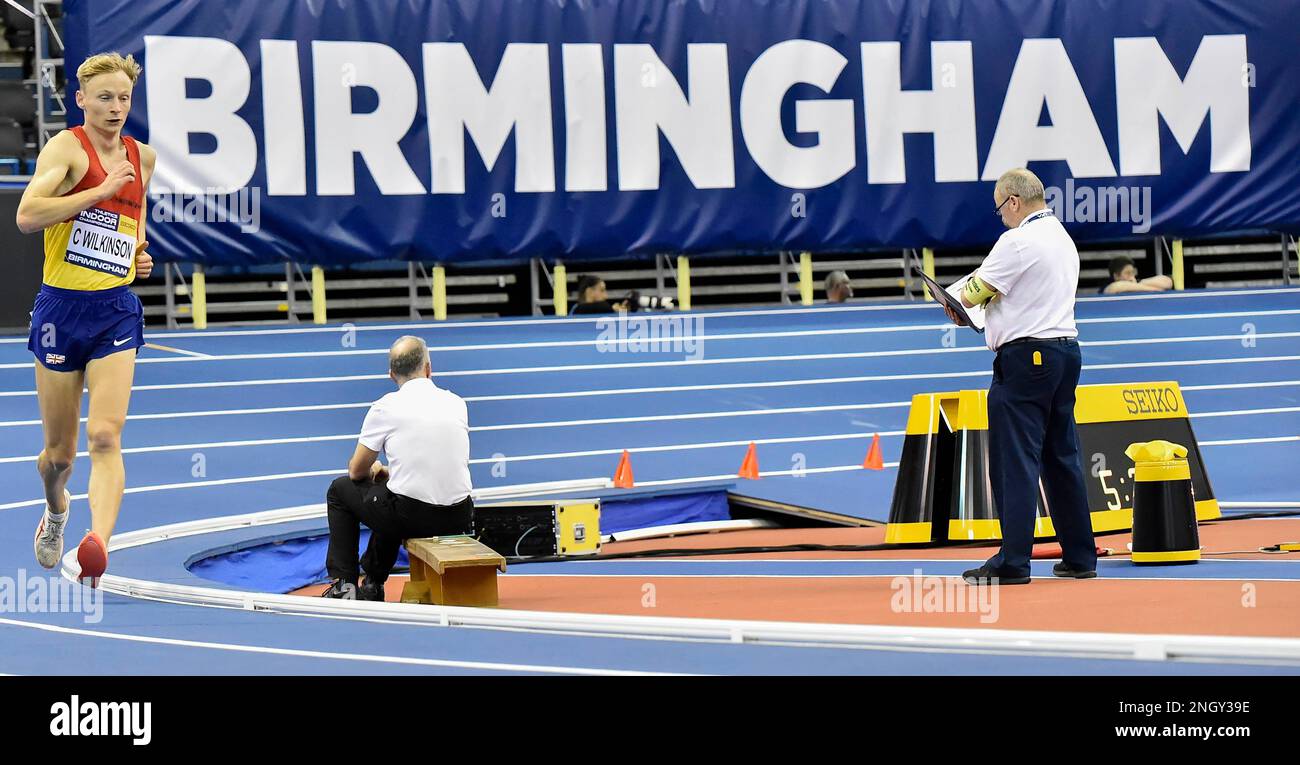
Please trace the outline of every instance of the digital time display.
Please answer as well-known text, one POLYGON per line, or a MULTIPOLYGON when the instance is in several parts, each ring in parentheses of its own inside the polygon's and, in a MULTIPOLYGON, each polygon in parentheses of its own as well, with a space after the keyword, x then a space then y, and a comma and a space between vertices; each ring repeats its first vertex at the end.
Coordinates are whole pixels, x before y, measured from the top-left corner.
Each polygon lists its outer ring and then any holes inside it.
POLYGON ((1124 452, 1131 444, 1165 440, 1185 447, 1198 518, 1205 519, 1219 517, 1219 512, 1180 388, 1175 381, 1081 386, 1077 389, 1076 418, 1089 505, 1096 531, 1130 528, 1134 493, 1134 464, 1124 452))

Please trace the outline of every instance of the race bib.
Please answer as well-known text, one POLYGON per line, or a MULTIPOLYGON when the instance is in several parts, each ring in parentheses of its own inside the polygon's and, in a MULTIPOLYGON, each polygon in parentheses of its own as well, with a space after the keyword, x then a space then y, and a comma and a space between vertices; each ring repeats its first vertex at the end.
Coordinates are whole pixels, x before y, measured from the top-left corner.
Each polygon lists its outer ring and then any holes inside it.
POLYGON ((134 218, 93 207, 80 213, 74 221, 65 256, 65 261, 74 265, 122 277, 127 276, 133 263, 137 232, 137 222, 134 218))

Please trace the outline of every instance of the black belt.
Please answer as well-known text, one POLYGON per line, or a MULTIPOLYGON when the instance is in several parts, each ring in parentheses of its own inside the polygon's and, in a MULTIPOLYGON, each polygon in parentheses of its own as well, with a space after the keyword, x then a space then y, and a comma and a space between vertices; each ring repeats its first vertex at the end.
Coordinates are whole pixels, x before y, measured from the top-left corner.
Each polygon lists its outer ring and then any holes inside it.
POLYGON ((1049 342, 1066 343, 1076 342, 1076 338, 1066 337, 1042 338, 1024 337, 1005 342, 999 346, 999 349, 1010 345, 1028 343, 1045 343, 1049 342))

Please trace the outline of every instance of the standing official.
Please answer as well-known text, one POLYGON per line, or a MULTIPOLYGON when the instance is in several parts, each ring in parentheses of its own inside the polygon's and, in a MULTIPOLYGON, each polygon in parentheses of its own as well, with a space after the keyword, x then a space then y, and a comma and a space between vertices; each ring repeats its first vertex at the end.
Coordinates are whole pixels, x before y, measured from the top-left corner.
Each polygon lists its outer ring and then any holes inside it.
POLYGON ((994 189, 995 210, 1009 230, 1003 234, 963 290, 962 301, 967 307, 986 306, 986 345, 997 353, 988 398, 991 487, 1001 523, 1002 548, 981 567, 964 572, 964 580, 973 584, 1028 584, 1040 474, 1053 524, 1064 555, 1053 571, 1056 576, 1078 578, 1096 577, 1096 548, 1091 526, 1074 417, 1075 391, 1080 377, 1081 359, 1074 313, 1080 261, 1074 242, 1044 202, 1044 187, 1036 175, 1026 169, 1013 169, 1001 175, 994 189))

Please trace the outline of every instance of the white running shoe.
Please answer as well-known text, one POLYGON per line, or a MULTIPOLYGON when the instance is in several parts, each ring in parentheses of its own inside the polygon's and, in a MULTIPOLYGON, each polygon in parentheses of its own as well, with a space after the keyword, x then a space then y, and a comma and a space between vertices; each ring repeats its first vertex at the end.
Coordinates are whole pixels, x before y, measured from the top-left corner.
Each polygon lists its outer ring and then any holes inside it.
POLYGON ((64 529, 69 515, 71 498, 70 493, 65 488, 65 512, 58 515, 51 514, 48 504, 38 525, 34 540, 34 546, 35 556, 39 564, 46 569, 52 569, 57 566, 63 554, 63 543, 64 529))

